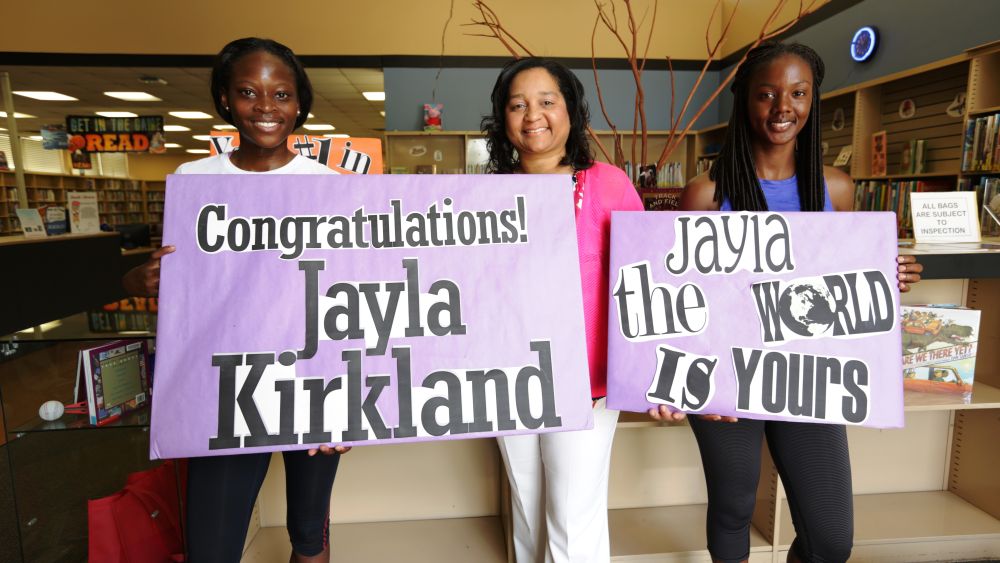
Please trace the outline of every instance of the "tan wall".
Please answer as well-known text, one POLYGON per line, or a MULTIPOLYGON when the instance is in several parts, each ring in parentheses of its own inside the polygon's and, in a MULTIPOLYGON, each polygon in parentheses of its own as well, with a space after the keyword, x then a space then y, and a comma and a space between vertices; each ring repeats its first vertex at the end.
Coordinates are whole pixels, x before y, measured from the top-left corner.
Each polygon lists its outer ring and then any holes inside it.
MULTIPOLYGON (((723 13, 723 21, 735 11, 734 19, 725 43, 723 57, 745 46, 758 38, 764 30, 767 19, 778 4, 779 0, 724 0, 723 13)), ((794 19, 802 7, 813 11, 829 2, 829 0, 781 0, 784 3, 773 23, 765 28, 768 32, 777 30, 794 19)))
POLYGON ((177 155, 164 155, 142 154, 129 154, 128 159, 129 177, 134 179, 149 180, 164 180, 167 174, 173 173, 180 164, 199 158, 206 155, 193 155, 189 154, 177 155))
MULTIPOLYGON (((252 2, 175 0, 171 2, 137 2, 133 0, 103 0, 82 11, 78 2, 59 0, 52 2, 10 2, 4 9, 4 20, 23 24, 7 25, 0 37, 0 51, 31 52, 160 54, 214 54, 227 40, 248 35, 268 36, 284 42, 301 55, 438 55, 441 50, 441 31, 448 16, 449 0, 427 0, 417 3, 400 0, 376 0, 350 3, 333 1, 260 6, 252 2)), ((597 9, 590 0, 490 0, 502 23, 537 55, 577 57, 590 56, 590 40, 597 9)), ((705 35, 714 2, 703 0, 660 0, 650 58, 705 59, 705 35)), ((454 13, 446 38, 446 55, 503 56, 509 54, 496 39, 469 36, 477 30, 463 25, 480 16, 470 0, 454 0, 454 13)), ((607 31, 598 34, 598 57, 622 57, 622 49, 607 31)), ((652 0, 635 0, 634 10, 638 21, 651 12, 652 0)), ((779 0, 759 0, 743 2, 753 11, 779 0)), ((626 12, 619 0, 619 25, 623 33, 627 32, 626 12)), ((714 40, 719 32, 721 17, 716 17, 709 35, 714 40)), ((743 16, 734 21, 734 27, 743 27, 743 16)))

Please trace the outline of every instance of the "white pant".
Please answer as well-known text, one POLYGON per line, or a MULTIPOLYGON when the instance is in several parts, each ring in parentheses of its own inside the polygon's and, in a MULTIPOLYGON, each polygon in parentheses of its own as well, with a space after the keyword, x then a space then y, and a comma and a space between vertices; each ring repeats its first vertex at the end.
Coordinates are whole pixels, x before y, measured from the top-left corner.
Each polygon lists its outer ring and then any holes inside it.
POLYGON ((608 481, 611 447, 619 412, 606 409, 602 398, 593 410, 594 428, 590 430, 501 437, 498 441, 511 486, 515 556, 518 563, 607 563, 610 559, 607 511, 608 481))

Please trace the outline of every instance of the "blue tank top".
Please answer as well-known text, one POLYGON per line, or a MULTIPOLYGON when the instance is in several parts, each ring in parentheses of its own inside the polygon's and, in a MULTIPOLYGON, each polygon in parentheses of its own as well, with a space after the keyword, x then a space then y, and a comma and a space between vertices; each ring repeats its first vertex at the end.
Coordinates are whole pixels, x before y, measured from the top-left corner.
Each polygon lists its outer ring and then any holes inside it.
MULTIPOLYGON (((802 211, 797 186, 797 179, 795 175, 785 180, 771 180, 759 179, 769 211, 802 211)), ((832 202, 824 181, 824 202, 823 211, 833 211, 832 202)), ((731 201, 724 199, 720 208, 721 211, 732 211, 731 201)))

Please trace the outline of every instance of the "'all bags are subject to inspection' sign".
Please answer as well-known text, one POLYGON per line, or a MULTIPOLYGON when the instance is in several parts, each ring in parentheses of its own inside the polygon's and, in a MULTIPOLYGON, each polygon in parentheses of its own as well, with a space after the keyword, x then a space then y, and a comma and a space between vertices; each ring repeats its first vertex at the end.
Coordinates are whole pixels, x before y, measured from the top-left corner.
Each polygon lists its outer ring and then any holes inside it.
POLYGON ((609 330, 608 407, 639 412, 662 405, 692 413, 728 415, 745 418, 895 427, 903 425, 901 347, 898 312, 896 217, 893 213, 750 213, 620 212, 613 214, 609 330))
POLYGON ((310 448, 329 443, 363 444, 476 437, 589 428, 593 424, 572 197, 566 176, 287 176, 263 175, 168 176, 163 243, 177 248, 162 261, 150 452, 154 459, 310 448))

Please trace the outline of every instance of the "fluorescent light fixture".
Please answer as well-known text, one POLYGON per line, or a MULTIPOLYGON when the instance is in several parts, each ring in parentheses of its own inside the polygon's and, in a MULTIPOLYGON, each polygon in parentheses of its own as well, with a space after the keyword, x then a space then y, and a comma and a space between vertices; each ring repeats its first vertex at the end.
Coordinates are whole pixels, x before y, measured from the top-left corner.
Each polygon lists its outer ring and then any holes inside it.
MULTIPOLYGON (((14 119, 20 119, 35 118, 36 116, 28 114, 18 113, 20 112, 14 112, 14 119)), ((8 116, 6 112, 0 110, 0 118, 7 118, 8 116)))
POLYGON ((385 101, 385 91, 380 92, 362 92, 363 96, 370 101, 385 101))
POLYGON ((195 139, 195 140, 204 141, 210 141, 212 137, 210 136, 212 135, 194 135, 191 137, 195 139))
POLYGON ((187 149, 186 151, 187 153, 196 154, 208 154, 211 152, 207 149, 187 149))
POLYGON ((98 115, 109 118, 134 118, 139 116, 133 112, 113 111, 102 111, 100 112, 94 112, 98 115))
POLYGON ((335 126, 328 124, 306 124, 302 126, 307 130, 320 131, 330 131, 335 130, 335 126))
POLYGON ((34 141, 42 141, 43 139, 44 138, 40 135, 30 135, 32 136, 28 136, 27 138, 34 141))
POLYGON ((182 125, 164 125, 164 131, 169 132, 173 132, 190 131, 190 128, 182 125))
POLYGON ((385 117, 385 112, 386 111, 383 110, 379 111, 379 112, 382 117, 385 117))
POLYGON ((220 130, 236 130, 236 127, 228 124, 219 124, 217 125, 213 125, 213 129, 220 130))
POLYGON ((209 119, 213 117, 206 113, 198 111, 175 111, 173 112, 169 112, 169 115, 179 118, 186 119, 209 119))
POLYGON ((43 101, 78 101, 77 98, 56 92, 52 91, 14 91, 13 93, 17 95, 43 101))
POLYGON ((147 102, 153 102, 162 101, 161 99, 146 92, 127 92, 109 91, 103 93, 107 96, 126 101, 147 102))
POLYGON ((324 134, 323 137, 332 138, 348 138, 351 136, 348 134, 341 133, 339 134, 324 134))
POLYGON ((181 148, 181 145, 176 143, 166 143, 164 146, 167 148, 181 148))

